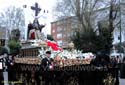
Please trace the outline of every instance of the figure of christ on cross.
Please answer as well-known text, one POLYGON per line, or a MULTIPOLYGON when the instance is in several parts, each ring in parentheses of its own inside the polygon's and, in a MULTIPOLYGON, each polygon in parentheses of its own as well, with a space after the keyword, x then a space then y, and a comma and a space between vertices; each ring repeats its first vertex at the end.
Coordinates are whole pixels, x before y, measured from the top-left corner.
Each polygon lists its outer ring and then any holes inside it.
POLYGON ((35 10, 35 16, 39 16, 38 15, 41 10, 42 9, 38 7, 38 3, 35 3, 35 7, 31 6, 31 9, 34 10, 35 10))

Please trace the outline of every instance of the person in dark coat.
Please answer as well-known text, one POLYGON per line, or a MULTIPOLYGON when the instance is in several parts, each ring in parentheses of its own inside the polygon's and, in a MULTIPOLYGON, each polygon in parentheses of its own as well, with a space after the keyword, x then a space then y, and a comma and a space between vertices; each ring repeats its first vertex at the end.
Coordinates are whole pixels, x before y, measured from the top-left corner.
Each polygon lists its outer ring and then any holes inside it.
POLYGON ((46 51, 46 57, 42 59, 42 63, 41 61, 43 72, 43 78, 45 82, 45 85, 52 85, 53 73, 51 70, 53 67, 53 59, 49 57, 51 57, 51 51, 46 51))

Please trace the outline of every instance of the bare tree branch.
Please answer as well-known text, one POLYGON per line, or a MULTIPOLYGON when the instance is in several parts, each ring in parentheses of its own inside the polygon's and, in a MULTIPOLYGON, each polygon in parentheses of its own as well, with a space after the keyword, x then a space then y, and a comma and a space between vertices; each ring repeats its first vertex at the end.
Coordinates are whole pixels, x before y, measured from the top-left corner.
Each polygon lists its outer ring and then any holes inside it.
POLYGON ((6 9, 5 12, 1 13, 0 14, 1 14, 0 17, 2 17, 2 19, 0 21, 1 23, 2 21, 1 25, 3 25, 7 28, 11 29, 11 30, 15 28, 21 29, 22 28, 25 26, 25 20, 24 16, 23 11, 22 9, 13 7, 10 7, 6 9))

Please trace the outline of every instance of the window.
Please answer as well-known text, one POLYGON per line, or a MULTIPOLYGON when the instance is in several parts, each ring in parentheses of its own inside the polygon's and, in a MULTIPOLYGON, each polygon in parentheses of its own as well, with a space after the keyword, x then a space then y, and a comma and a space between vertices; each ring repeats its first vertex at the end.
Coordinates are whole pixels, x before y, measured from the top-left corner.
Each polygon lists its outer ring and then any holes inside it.
POLYGON ((61 32, 62 30, 62 28, 61 27, 57 27, 57 32, 61 32))
POLYGON ((67 37, 70 37, 71 35, 71 33, 67 34, 67 37))
POLYGON ((60 39, 58 38, 62 38, 62 33, 58 33, 60 34, 57 34, 57 38, 60 39))
POLYGON ((73 30, 72 30, 70 34, 70 37, 76 34, 75 33, 73 30))
POLYGON ((63 33, 63 38, 67 37, 67 36, 66 32, 64 35, 63 33))
POLYGON ((58 40, 57 42, 59 45, 60 47, 62 44, 62 40, 58 40))
POLYGON ((60 21, 59 22, 58 20, 57 25, 60 25, 60 21))

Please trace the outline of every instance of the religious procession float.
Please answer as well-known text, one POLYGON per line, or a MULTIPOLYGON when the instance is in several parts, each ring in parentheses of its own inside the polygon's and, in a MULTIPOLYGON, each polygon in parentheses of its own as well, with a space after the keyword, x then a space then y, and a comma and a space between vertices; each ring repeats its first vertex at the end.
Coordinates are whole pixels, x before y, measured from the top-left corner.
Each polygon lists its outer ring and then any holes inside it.
MULTIPOLYGON (((47 77, 46 76, 53 82, 48 85, 118 85, 117 70, 116 68, 113 68, 107 65, 97 66, 94 61, 96 58, 96 56, 90 52, 86 53, 83 53, 80 51, 73 49, 72 46, 71 46, 70 51, 68 50, 64 50, 58 46, 60 45, 54 41, 48 40, 42 33, 42 28, 46 26, 45 25, 41 25, 39 24, 37 16, 40 10, 41 10, 39 7, 39 10, 36 10, 35 15, 36 16, 33 22, 34 23, 29 23, 28 26, 27 40, 24 40, 20 41, 21 45, 21 49, 19 51, 16 55, 11 54, 8 56, 13 58, 11 59, 13 60, 9 61, 7 72, 8 70, 8 79, 9 83, 11 80, 12 85, 44 85, 44 81, 43 77, 47 77), (48 67, 50 68, 46 70, 45 71, 41 63, 43 58, 46 57, 46 51, 51 51, 51 58, 53 58, 53 65, 48 67), (46 73, 47 71, 47 75, 46 73)), ((69 44, 69 45, 73 45, 74 44, 69 44)), ((36 5, 38 5, 37 2, 36 5)), ((32 9, 34 8, 32 7, 31 7, 32 9)))

